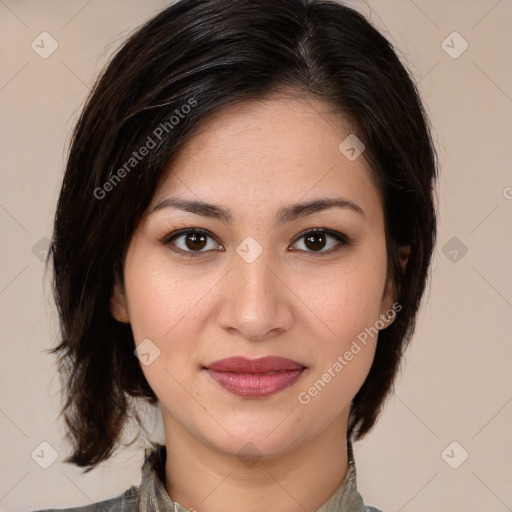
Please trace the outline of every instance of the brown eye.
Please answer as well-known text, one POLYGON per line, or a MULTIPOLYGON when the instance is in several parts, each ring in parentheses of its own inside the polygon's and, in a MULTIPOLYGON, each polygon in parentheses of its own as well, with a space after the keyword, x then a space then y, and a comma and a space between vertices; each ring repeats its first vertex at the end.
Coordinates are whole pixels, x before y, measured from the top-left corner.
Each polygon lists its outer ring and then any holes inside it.
POLYGON ((314 251, 321 250, 326 246, 328 236, 322 233, 314 233, 304 237, 304 245, 309 249, 314 251))
POLYGON ((212 235, 206 231, 198 229, 185 229, 172 233, 163 240, 163 244, 174 246, 173 250, 187 256, 195 256, 205 252, 211 249, 214 249, 219 246, 214 244, 210 248, 205 250, 208 246, 208 239, 213 239, 212 235))
POLYGON ((184 243, 187 248, 193 251, 202 250, 206 246, 207 236, 203 234, 194 232, 191 232, 182 236, 184 236, 184 243))
MULTIPOLYGON (((208 248, 209 240, 214 240, 213 235, 209 232, 202 229, 188 228, 171 233, 161 241, 166 245, 170 245, 172 250, 180 255, 193 257, 222 247, 212 242, 208 248)), ((349 239, 341 233, 323 228, 309 230, 300 235, 294 245, 303 240, 303 248, 298 247, 300 251, 319 255, 328 254, 349 245, 349 239)))
POLYGON ((322 254, 334 252, 330 249, 338 250, 336 249, 349 245, 349 239, 344 235, 335 231, 324 229, 313 229, 315 230, 310 230, 302 234, 298 240, 304 240, 303 244, 306 249, 298 249, 307 252, 309 252, 322 254), (337 243, 329 243, 329 239, 337 241, 337 243), (324 250, 327 245, 327 250, 324 250))

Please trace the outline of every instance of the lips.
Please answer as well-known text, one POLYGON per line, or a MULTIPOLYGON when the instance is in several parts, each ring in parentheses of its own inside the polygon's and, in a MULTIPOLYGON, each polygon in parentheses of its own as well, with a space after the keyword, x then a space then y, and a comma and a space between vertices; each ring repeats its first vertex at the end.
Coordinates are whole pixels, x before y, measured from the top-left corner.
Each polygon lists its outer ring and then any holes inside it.
POLYGON ((273 372, 288 370, 298 370, 304 368, 304 365, 295 361, 285 358, 272 356, 256 359, 248 359, 244 357, 233 357, 215 361, 205 367, 211 370, 221 372, 246 373, 249 374, 263 374, 273 372))
POLYGON ((204 367, 209 376, 223 388, 233 394, 246 398, 262 398, 278 392, 294 384, 302 375, 306 369, 304 365, 292 360, 280 357, 271 356, 258 359, 249 359, 242 357, 233 357, 216 361, 204 367))

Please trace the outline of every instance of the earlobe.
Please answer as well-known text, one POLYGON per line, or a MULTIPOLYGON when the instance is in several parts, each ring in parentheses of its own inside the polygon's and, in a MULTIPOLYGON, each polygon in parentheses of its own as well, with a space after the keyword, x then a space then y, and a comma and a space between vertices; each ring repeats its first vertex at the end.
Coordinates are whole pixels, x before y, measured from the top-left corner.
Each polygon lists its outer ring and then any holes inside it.
POLYGON ((398 249, 399 261, 402 268, 402 271, 405 271, 405 269, 409 260, 410 255, 411 251, 411 245, 402 245, 398 247, 398 249))
MULTIPOLYGON (((388 279, 382 301, 382 306, 380 320, 385 323, 385 328, 392 324, 396 317, 396 313, 402 308, 400 307, 395 308, 398 298, 396 287, 394 281, 390 276, 388 279)), ((405 271, 411 252, 411 245, 402 245, 398 247, 398 253, 400 265, 403 271, 405 271)))
POLYGON ((126 323, 130 323, 129 314, 124 290, 121 289, 120 285, 116 282, 114 285, 112 293, 110 300, 110 311, 112 316, 119 322, 126 323))
POLYGON ((393 323, 395 317, 393 305, 396 303, 397 297, 394 281, 391 277, 389 277, 386 286, 382 300, 381 305, 381 310, 379 320, 380 325, 384 324, 385 325, 381 328, 378 329, 381 330, 386 328, 393 323))

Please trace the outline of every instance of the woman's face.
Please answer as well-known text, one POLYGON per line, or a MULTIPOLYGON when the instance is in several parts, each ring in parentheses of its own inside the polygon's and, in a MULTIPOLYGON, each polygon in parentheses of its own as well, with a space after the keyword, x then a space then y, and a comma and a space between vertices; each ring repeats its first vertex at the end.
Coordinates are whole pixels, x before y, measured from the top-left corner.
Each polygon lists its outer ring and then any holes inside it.
POLYGON ((110 306, 116 320, 131 323, 144 374, 160 401, 166 436, 181 432, 214 449, 231 455, 243 450, 264 455, 281 455, 328 432, 345 435, 351 401, 363 383, 373 361, 377 339, 370 328, 388 326, 393 302, 391 283, 387 281, 387 264, 382 200, 361 156, 353 160, 352 151, 338 149, 351 130, 341 131, 342 122, 325 104, 312 99, 287 99, 243 103, 222 111, 204 123, 201 130, 180 153, 154 197, 129 246, 124 268, 125 290, 116 287, 110 306), (267 368, 252 369, 252 375, 228 371, 211 371, 212 362, 236 356, 254 360, 271 355, 298 362, 298 371, 286 370, 275 363, 272 375, 267 368), (212 205, 186 209, 160 203, 171 198, 212 205), (342 206, 302 208, 297 205, 321 199, 339 200, 342 206), (185 227, 192 230, 171 239, 172 233, 185 227), (331 232, 310 233, 314 229, 325 229, 331 232))

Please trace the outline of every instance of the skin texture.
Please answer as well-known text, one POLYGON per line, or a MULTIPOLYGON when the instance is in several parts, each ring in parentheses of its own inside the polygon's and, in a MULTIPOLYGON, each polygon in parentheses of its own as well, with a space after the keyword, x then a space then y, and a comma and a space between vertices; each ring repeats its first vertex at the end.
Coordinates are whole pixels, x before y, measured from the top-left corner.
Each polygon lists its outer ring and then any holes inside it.
POLYGON ((160 401, 167 446, 166 485, 169 496, 186 507, 208 512, 276 510, 294 512, 319 508, 339 486, 347 471, 346 433, 350 403, 369 373, 377 341, 374 336, 306 406, 298 401, 298 393, 308 390, 366 328, 374 325, 395 303, 394 289, 388 276, 382 199, 362 156, 351 162, 337 148, 350 131, 326 104, 312 98, 281 97, 231 106, 205 121, 200 132, 181 150, 159 187, 147 212, 167 196, 206 201, 231 209, 232 223, 174 209, 161 209, 143 219, 131 240, 124 266, 125 288, 115 285, 111 301, 111 313, 119 322, 130 322, 137 345, 148 337, 160 350, 160 356, 142 370, 160 401), (271 355, 283 356, 301 363, 308 368, 296 384, 266 398, 248 399, 231 394, 210 378, 202 366, 235 354, 255 358, 271 355), (333 208, 285 223, 275 223, 275 214, 280 207, 321 197, 340 197, 356 203, 364 212, 364 216, 349 208, 333 208), (197 246, 184 235, 174 240, 174 248, 202 253, 194 257, 181 256, 160 241, 175 230, 186 227, 201 228, 215 235, 197 246), (345 234, 351 241, 345 248, 330 236, 307 246, 305 236, 310 228, 327 228, 345 234), (235 251, 248 236, 254 238, 263 252, 250 264, 235 251), (253 464, 239 455, 261 457, 253 464))

